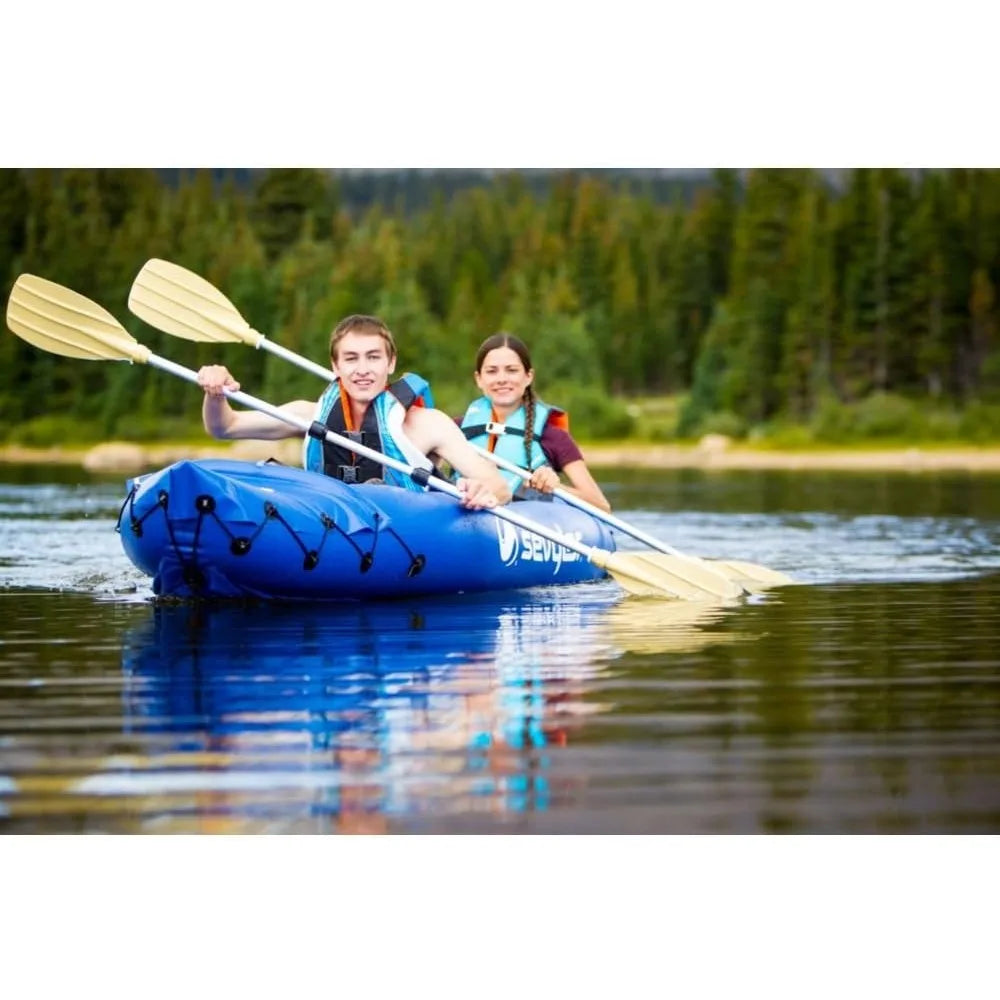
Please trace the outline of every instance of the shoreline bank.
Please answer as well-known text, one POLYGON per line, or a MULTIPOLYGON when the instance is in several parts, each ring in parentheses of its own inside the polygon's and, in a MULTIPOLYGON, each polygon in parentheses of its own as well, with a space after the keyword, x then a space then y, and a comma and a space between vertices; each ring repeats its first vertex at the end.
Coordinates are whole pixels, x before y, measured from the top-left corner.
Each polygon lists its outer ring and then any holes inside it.
POLYGON ((937 448, 920 447, 873 449, 819 449, 804 451, 757 449, 739 446, 717 448, 701 446, 627 445, 611 448, 595 447, 583 449, 588 462, 595 468, 622 466, 629 467, 688 468, 723 470, 755 470, 908 471, 945 471, 1000 472, 1000 447, 963 447, 937 448))
MULTIPOLYGON (((955 446, 939 448, 924 446, 877 449, 818 449, 806 451, 788 451, 752 448, 733 444, 722 438, 707 438, 694 445, 674 445, 643 443, 596 444, 581 447, 587 461, 595 470, 618 467, 729 470, 772 470, 945 471, 1000 472, 1000 447, 955 446)), ((74 465, 89 471, 132 475, 153 470, 179 460, 221 457, 252 461, 273 458, 286 464, 299 464, 302 444, 296 440, 274 441, 237 441, 229 443, 147 445, 128 442, 110 442, 88 447, 28 448, 17 446, 0 446, 0 462, 9 464, 74 465)))

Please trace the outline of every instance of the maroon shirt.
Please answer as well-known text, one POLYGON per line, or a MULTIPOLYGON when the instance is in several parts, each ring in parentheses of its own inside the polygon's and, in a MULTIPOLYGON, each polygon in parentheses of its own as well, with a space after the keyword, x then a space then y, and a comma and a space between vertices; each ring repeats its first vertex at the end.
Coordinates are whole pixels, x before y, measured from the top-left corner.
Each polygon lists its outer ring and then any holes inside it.
POLYGON ((558 472, 562 471, 566 465, 574 461, 583 459, 582 452, 567 430, 553 426, 551 422, 547 422, 539 441, 541 447, 553 469, 558 472))

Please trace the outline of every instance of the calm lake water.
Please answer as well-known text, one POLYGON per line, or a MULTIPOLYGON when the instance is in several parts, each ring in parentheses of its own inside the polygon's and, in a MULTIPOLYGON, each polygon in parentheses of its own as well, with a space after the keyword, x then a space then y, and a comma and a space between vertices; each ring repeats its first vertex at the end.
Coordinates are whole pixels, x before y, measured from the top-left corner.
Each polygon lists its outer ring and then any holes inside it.
POLYGON ((155 607, 148 581, 125 559, 115 528, 124 479, 93 478, 76 469, 0 467, 0 833, 126 832, 691 833, 993 833, 1000 830, 1000 477, 987 475, 731 472, 608 470, 600 478, 618 515, 687 552, 756 561, 791 574, 801 583, 724 608, 629 598, 612 582, 507 594, 336 607, 155 607))

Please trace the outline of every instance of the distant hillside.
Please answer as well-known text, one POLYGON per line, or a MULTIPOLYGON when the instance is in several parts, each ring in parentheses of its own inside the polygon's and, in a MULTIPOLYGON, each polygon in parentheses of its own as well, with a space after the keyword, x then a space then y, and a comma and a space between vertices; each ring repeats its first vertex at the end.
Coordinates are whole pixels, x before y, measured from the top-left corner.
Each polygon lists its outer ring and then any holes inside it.
MULTIPOLYGON (((384 169, 330 168, 329 173, 337 182, 343 204, 350 210, 363 210, 376 203, 408 212, 429 206, 436 195, 452 196, 461 191, 480 186, 492 186, 505 177, 519 176, 529 191, 540 197, 547 195, 554 183, 568 175, 600 177, 618 190, 644 194, 661 203, 678 201, 689 205, 695 191, 709 180, 712 171, 708 169, 588 168, 503 170, 453 168, 384 169)), ((252 189, 258 178, 267 172, 265 168, 208 168, 219 184, 229 181, 241 189, 252 189)), ((173 187, 194 173, 192 168, 156 169, 157 174, 173 187)))

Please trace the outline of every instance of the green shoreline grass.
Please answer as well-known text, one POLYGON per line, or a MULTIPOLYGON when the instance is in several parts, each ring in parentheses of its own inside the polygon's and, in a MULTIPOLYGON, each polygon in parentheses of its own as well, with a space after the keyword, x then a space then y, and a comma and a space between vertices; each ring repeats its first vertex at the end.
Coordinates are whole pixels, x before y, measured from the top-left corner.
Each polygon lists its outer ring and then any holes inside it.
MULTIPOLYGON (((912 470, 965 469, 973 471, 1000 471, 1000 443, 984 444, 964 442, 921 441, 870 441, 853 445, 788 447, 762 441, 749 444, 711 435, 697 442, 662 443, 625 439, 612 442, 580 442, 585 458, 594 468, 633 467, 744 469, 764 468, 781 469, 907 469, 912 470)), ((297 465, 301 442, 294 440, 275 442, 244 441, 222 442, 206 439, 165 442, 111 441, 50 447, 0 446, 0 462, 10 464, 73 465, 98 471, 137 472, 157 468, 183 458, 231 457, 252 460, 269 457, 297 465)))

